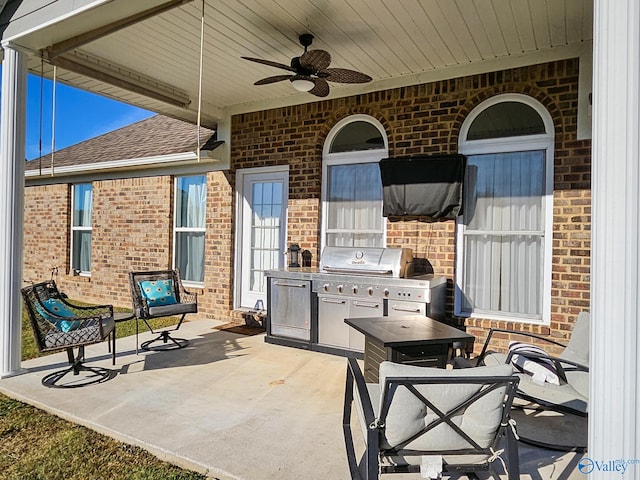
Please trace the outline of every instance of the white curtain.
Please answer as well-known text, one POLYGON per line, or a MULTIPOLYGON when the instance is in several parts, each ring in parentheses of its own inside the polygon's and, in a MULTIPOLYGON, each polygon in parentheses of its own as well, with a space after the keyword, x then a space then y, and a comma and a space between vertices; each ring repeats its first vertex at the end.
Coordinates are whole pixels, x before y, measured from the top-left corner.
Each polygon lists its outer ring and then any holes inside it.
POLYGON ((206 180, 204 176, 184 177, 178 179, 178 187, 176 229, 176 259, 175 263, 183 279, 189 281, 204 282, 205 221, 206 217, 206 180))
POLYGON ((543 242, 544 230, 543 206, 545 179, 545 155, 543 151, 522 152, 472 156, 468 158, 467 176, 465 186, 464 220, 465 224, 464 243, 464 292, 465 310, 469 310, 538 316, 542 314, 543 260, 543 242))
POLYGON ((382 246, 383 239, 382 194, 382 188, 378 164, 373 162, 364 164, 336 165, 328 167, 328 179, 327 244, 331 246, 382 246))

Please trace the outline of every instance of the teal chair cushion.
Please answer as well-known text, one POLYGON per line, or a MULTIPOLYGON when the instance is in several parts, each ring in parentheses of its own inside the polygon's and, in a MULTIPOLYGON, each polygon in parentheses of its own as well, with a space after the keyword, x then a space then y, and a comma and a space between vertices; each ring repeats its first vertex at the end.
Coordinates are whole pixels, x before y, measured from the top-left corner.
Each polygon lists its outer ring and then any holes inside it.
POLYGON ((51 323, 54 324, 57 329, 65 333, 77 329, 81 323, 80 321, 66 320, 61 320, 57 317, 63 317, 72 318, 77 316, 66 304, 55 298, 50 298, 41 303, 45 309, 41 309, 38 305, 37 307, 41 316, 51 323))
POLYGON ((148 307, 156 307, 176 304, 177 302, 172 280, 166 279, 168 280, 159 280, 138 282, 143 297, 146 300, 148 307))

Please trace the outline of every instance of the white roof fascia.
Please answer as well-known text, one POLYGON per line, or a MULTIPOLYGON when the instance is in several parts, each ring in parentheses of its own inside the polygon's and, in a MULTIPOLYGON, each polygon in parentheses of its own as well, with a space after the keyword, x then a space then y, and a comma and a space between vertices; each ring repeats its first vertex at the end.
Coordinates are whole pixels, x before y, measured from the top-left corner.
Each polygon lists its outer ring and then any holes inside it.
POLYGON ((32 33, 55 24, 84 12, 95 8, 105 4, 111 3, 112 0, 97 0, 95 1, 68 11, 66 13, 55 18, 52 18, 34 27, 2 40, 3 46, 5 43, 14 42, 19 43, 17 40, 32 33))
POLYGON ((40 169, 30 169, 25 171, 25 177, 28 178, 77 175, 113 171, 147 169, 172 166, 178 166, 201 163, 202 164, 217 164, 215 170, 222 170, 229 167, 225 165, 213 155, 214 150, 202 150, 200 162, 198 160, 196 152, 185 152, 180 154, 176 154, 110 161, 94 163, 60 166, 55 166, 55 157, 54 160, 54 166, 40 169))

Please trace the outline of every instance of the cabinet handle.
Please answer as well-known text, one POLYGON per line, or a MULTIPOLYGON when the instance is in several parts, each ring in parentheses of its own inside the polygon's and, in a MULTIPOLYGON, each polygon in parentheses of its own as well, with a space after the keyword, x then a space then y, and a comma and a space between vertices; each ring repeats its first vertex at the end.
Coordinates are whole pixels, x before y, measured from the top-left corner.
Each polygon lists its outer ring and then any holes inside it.
POLYGON ((353 303, 355 304, 353 305, 360 307, 375 308, 379 308, 379 304, 362 303, 357 301, 353 303))
POLYGON ((335 299, 327 298, 321 298, 321 301, 325 303, 340 304, 344 304, 347 302, 344 300, 335 299))
POLYGON ((416 308, 400 307, 396 305, 392 305, 392 310, 396 311, 407 312, 416 313, 420 313, 420 308, 416 308))
POLYGON ((299 284, 283 283, 279 282, 275 281, 277 282, 273 282, 273 285, 278 286, 288 287, 299 288, 306 288, 307 285, 303 283, 299 284))

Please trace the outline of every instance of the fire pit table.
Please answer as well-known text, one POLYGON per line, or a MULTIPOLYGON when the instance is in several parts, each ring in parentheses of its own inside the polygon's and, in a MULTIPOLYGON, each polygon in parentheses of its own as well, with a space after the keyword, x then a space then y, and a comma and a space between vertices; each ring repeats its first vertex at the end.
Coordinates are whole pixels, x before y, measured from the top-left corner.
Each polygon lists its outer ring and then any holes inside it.
POLYGON ((441 322, 428 317, 413 315, 409 316, 362 318, 346 318, 344 322, 365 335, 364 360, 364 377, 367 382, 378 382, 378 372, 380 363, 386 361, 432 367, 445 368, 449 349, 454 342, 471 343, 475 341, 474 336, 441 322))

